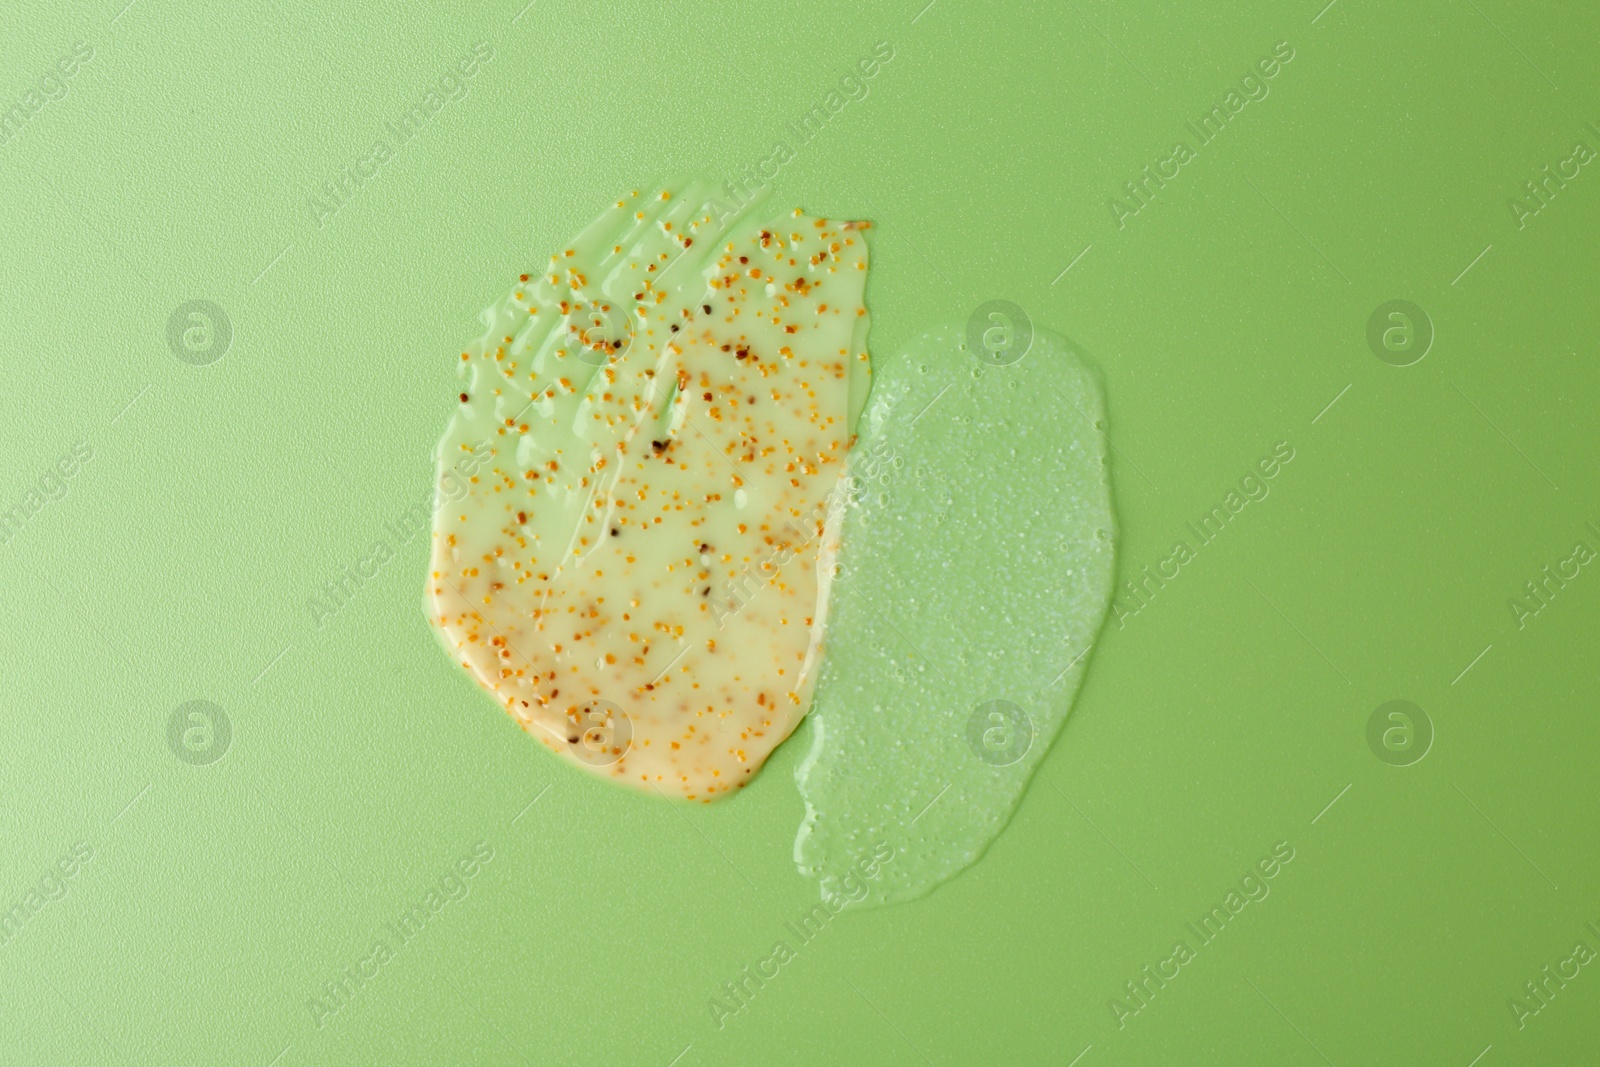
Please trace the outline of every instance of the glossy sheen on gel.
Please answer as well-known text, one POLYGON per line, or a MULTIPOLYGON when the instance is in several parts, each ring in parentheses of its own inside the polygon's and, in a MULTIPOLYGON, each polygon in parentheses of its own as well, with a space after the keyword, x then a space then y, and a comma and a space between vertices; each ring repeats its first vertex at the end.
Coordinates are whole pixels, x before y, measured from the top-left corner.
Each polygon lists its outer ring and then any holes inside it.
POLYGON ((868 901, 883 903, 918 898, 974 863, 1005 825, 1067 716, 1110 602, 1114 535, 1101 388, 1064 339, 1038 332, 1027 355, 1011 366, 988 366, 966 351, 959 329, 927 334, 878 370, 851 468, 826 656, 811 716, 810 750, 796 772, 807 810, 794 849, 801 872, 820 879, 824 898, 839 893, 855 857, 885 841, 898 858, 869 888, 868 901))

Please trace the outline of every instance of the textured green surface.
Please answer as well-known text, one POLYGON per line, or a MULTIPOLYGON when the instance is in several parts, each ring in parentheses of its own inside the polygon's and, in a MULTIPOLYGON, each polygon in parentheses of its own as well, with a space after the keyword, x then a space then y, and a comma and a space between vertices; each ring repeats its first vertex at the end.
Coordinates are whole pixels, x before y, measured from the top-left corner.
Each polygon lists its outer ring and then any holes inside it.
POLYGON ((1089 654, 1107 611, 1113 580, 1114 535, 1104 403, 1099 384, 1066 340, 1004 316, 981 336, 1010 340, 998 357, 973 352, 963 325, 931 330, 888 360, 876 375, 853 457, 827 633, 827 651, 808 724, 811 744, 796 773, 808 812, 795 846, 800 869, 819 878, 822 895, 885 903, 921 897, 974 863, 1007 824, 1033 773, 1043 763, 1090 665, 1089 654), (882 848, 894 849, 895 860, 865 884, 849 880, 859 858, 882 848))
POLYGON ((1550 1064, 1593 1054, 1600 980, 1588 965, 1519 1031, 1506 1002, 1600 926, 1594 658, 1600 582, 1587 565, 1520 629, 1507 601, 1598 534, 1594 271, 1600 180, 1588 165, 1520 228, 1506 201, 1600 126, 1592 6, 1473 3, 1010 4, 596 5, 371 6, 344 12, 292 1, 244 7, 114 2, 6 5, 0 19, 0 105, 19 99, 81 39, 95 54, 0 150, 3 508, 11 508, 80 440, 93 454, 0 549, 7 622, 0 634, 0 899, 10 908, 80 841, 93 855, 0 949, 0 1058, 17 1063, 672 1063, 1141 1063, 1550 1064), (719 1030, 706 1002, 770 953, 816 892, 792 867, 795 743, 738 799, 687 814, 556 767, 437 653, 416 600, 425 547, 409 515, 430 486, 429 451, 454 399, 453 356, 505 282, 637 180, 754 165, 793 141, 775 195, 815 212, 874 219, 873 350, 890 354, 927 326, 1003 296, 1071 337, 1106 376, 1124 579, 1169 558, 1177 541, 1284 440, 1296 457, 1125 624, 1108 623, 1072 717, 1007 831, 976 868, 914 905, 840 914, 719 1030), (1296 56, 1120 230, 1107 203, 1282 40, 1296 56), (1281 843, 1295 858, 1123 1030, 1108 1004, 1281 843), (306 203, 482 39, 495 56, 320 227, 306 203), (491 857, 322 1029, 305 1004, 482 842, 491 857), (1424 307, 1436 333, 1426 359, 1396 368, 1368 349, 1367 318, 1393 298, 1424 307), (1398 768, 1368 749, 1367 718, 1393 698, 1424 708, 1436 732, 1424 760, 1398 768), (195 298, 225 309, 231 346, 207 367, 174 358, 168 316, 195 298), (201 766, 175 758, 167 723, 190 700, 214 701, 232 724, 223 758, 201 766), (806 144, 787 129, 882 39, 895 57, 806 144), (319 627, 307 603, 382 538, 395 554, 319 627))

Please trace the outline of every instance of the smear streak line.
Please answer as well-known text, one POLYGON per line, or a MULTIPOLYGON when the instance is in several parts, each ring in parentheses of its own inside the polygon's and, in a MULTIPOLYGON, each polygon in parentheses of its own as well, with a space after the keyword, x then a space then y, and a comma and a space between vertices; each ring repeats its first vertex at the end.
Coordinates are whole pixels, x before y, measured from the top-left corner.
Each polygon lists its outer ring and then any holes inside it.
POLYGON ((1058 282, 1085 256, 1092 246, 1092 241, 1075 257, 1051 283, 1052 286, 1058 282))
POLYGON ((1470 264, 1451 282, 1451 286, 1457 285, 1455 284, 1482 259, 1493 246, 1491 242, 1470 264))
POLYGON ((548 783, 531 802, 521 810, 511 821, 511 825, 513 825, 534 806, 551 787, 548 783))
POLYGON ((1453 686, 1461 680, 1465 675, 1492 647, 1492 642, 1484 648, 1450 684, 1453 686))
POLYGON ((944 788, 912 819, 908 825, 914 825, 950 788, 950 784, 946 784, 944 788))
POLYGON ((1350 383, 1311 421, 1312 426, 1322 417, 1353 387, 1353 383, 1350 383))
POLYGON ((1340 792, 1318 815, 1311 820, 1311 824, 1314 825, 1353 787, 1353 782, 1344 787, 1340 792))

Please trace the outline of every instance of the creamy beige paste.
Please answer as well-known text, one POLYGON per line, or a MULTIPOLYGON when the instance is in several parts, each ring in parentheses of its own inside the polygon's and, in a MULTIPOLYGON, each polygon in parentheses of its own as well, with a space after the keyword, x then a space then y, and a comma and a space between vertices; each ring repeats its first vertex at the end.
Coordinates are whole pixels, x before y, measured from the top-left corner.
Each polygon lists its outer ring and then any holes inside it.
POLYGON ((806 714, 816 676, 840 511, 838 491, 855 420, 868 392, 865 225, 786 213, 775 216, 693 186, 622 199, 484 315, 488 332, 460 356, 463 392, 437 454, 441 481, 464 477, 465 494, 441 498, 435 514, 427 610, 446 648, 530 734, 569 761, 620 783, 704 802, 742 787, 806 714))

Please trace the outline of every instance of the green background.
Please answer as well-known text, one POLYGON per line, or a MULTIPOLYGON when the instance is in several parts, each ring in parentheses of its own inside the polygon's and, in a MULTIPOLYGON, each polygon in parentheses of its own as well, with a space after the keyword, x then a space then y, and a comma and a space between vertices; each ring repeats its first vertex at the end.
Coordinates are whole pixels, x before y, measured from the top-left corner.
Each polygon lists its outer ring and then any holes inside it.
POLYGON ((14 905, 76 841, 94 857, 0 949, 0 1058, 9 1063, 1079 1064, 1548 1064, 1592 1057, 1600 1037, 1600 974, 1591 963, 1520 1030, 1506 1003, 1600 924, 1594 671, 1600 580, 1588 567, 1520 630, 1507 601, 1582 539, 1597 549, 1595 256, 1600 180, 1589 165, 1519 230, 1506 202, 1600 123, 1596 7, 1491 0, 1200 4, 900 2, 381 5, 8 2, 0 10, 0 108, 8 108, 81 39, 95 55, 0 151, 3 508, 14 507, 77 440, 94 454, 1 550, 0 908, 14 905), (477 330, 476 312, 628 187, 680 172, 724 176, 758 159, 880 39, 896 56, 777 178, 779 202, 875 222, 871 348, 884 359, 922 328, 1003 296, 1076 341, 1107 378, 1124 577, 1157 560, 1280 439, 1296 459, 1140 613, 1104 633, 1073 715, 1007 831, 978 866, 919 903, 838 917, 719 1031, 706 1004, 815 900, 793 868, 795 742, 736 800, 689 810, 614 789, 556 764, 439 653, 419 606, 426 548, 420 535, 320 629, 306 606, 431 484, 430 451, 454 403, 454 354, 477 330), (351 1002, 319 1029, 305 1003, 480 841, 495 857, 351 1002), (496 57, 321 228, 305 204, 479 39, 496 57), (1219 937, 1119 1030, 1108 1004, 1279 841, 1296 856, 1219 937), (1281 40, 1296 58, 1123 229, 1107 204, 1281 40), (1368 315, 1396 297, 1420 304, 1438 333, 1425 360, 1394 368, 1367 347, 1368 315), (1424 760, 1396 768, 1368 749, 1367 718, 1396 697, 1420 704, 1437 734, 1424 760), (229 350, 206 367, 175 359, 167 318, 189 299, 214 300, 232 323, 229 350), (175 708, 213 700, 233 726, 222 759, 191 766, 166 741, 175 708))

